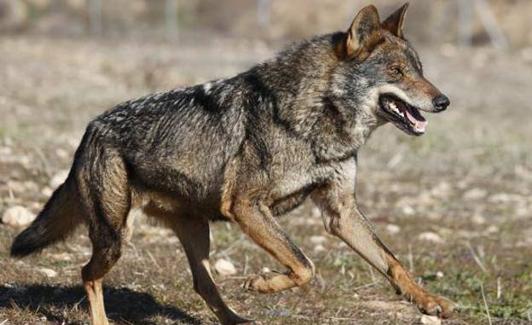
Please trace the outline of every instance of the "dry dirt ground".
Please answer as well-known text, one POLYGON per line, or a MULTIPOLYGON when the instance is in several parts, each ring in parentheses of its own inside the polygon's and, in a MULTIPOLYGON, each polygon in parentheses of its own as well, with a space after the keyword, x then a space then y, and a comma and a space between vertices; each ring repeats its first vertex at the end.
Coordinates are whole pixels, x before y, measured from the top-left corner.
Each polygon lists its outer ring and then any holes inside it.
MULTIPOLYGON (((412 139, 391 126, 378 130, 361 153, 358 196, 364 210, 375 223, 382 238, 426 287, 457 302, 461 310, 444 324, 523 324, 532 322, 532 130, 532 59, 529 51, 498 53, 486 49, 466 50, 444 46, 420 50, 428 75, 451 96, 453 104, 445 114, 430 116, 428 135, 412 139)), ((61 174, 67 168, 86 124, 91 118, 118 102, 156 90, 200 82, 233 74, 271 55, 273 50, 261 44, 226 41, 214 41, 202 45, 191 42, 172 45, 167 44, 47 38, 35 36, 3 36, 0 40, 0 215, 9 207, 21 205, 36 213, 46 200, 61 174)), ((266 296, 246 292, 241 286, 246 276, 264 269, 282 270, 275 262, 243 236, 234 225, 219 223, 213 226, 212 262, 222 258, 233 263, 238 273, 228 276, 214 274, 229 304, 242 314, 258 320, 263 324, 420 324, 421 316, 416 309, 396 296, 385 281, 344 245, 325 233, 317 212, 310 203, 280 221, 316 264, 318 274, 308 287, 266 296)), ((105 298, 110 319, 117 324, 215 324, 215 319, 192 289, 190 272, 180 245, 170 231, 148 224, 140 217, 137 221, 131 242, 126 245, 121 259, 106 278, 105 298)), ((22 261, 8 258, 9 243, 20 230, 0 223, 0 324, 88 324, 87 302, 80 284, 80 268, 90 257, 90 244, 83 228, 70 239, 22 261)))

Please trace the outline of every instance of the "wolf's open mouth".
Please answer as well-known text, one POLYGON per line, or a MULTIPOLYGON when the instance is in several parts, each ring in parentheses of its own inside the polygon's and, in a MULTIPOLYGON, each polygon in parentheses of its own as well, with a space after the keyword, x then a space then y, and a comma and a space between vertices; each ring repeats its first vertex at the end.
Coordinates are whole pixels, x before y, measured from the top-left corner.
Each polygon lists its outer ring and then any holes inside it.
POLYGON ((380 96, 379 101, 380 107, 386 114, 387 119, 394 123, 400 128, 408 132, 416 135, 420 135, 424 133, 428 123, 424 117, 420 113, 419 109, 405 102, 393 94, 384 94, 380 96))

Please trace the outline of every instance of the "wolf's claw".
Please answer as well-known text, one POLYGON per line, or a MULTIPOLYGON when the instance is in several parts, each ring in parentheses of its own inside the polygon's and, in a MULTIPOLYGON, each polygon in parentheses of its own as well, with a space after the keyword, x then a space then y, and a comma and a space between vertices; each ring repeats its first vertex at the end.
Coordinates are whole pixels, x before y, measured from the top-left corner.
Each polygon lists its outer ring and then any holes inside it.
POLYGON ((447 299, 442 297, 436 296, 431 294, 427 294, 423 296, 416 299, 416 304, 420 311, 424 313, 429 315, 438 316, 442 318, 449 318, 455 307, 455 304, 447 299))
POLYGON ((268 292, 267 287, 268 289, 267 281, 263 275, 252 275, 244 282, 243 287, 244 289, 264 293, 268 292))

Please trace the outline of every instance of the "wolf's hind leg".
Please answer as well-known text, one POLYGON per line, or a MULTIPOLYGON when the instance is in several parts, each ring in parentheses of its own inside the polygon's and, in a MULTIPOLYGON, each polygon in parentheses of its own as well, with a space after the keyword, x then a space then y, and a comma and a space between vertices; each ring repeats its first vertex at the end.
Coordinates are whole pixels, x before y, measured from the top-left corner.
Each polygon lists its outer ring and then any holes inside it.
POLYGON ((171 222, 173 228, 180 240, 187 256, 190 266, 193 278, 194 290, 202 297, 209 307, 216 315, 222 324, 227 325, 249 323, 252 321, 241 317, 234 312, 231 308, 226 305, 218 291, 211 274, 209 262, 209 251, 210 247, 209 228, 208 220, 195 216, 174 216, 171 222))
POLYGON ((107 325, 108 323, 105 311, 102 283, 104 275, 109 271, 116 262, 120 256, 121 244, 120 237, 114 232, 108 232, 108 230, 102 231, 93 231, 91 235, 93 246, 93 253, 91 259, 87 265, 82 268, 82 276, 84 287, 86 291, 90 306, 91 318, 92 325, 107 325))
POLYGON ((94 163, 81 166, 77 175, 82 203, 86 212, 88 227, 93 250, 91 260, 82 268, 82 279, 89 300, 92 325, 107 325, 108 321, 105 312, 102 284, 103 278, 110 270, 119 258, 121 254, 122 238, 131 204, 131 192, 128 182, 127 174, 124 162, 114 151, 107 149, 88 152, 98 156, 86 158, 94 163))

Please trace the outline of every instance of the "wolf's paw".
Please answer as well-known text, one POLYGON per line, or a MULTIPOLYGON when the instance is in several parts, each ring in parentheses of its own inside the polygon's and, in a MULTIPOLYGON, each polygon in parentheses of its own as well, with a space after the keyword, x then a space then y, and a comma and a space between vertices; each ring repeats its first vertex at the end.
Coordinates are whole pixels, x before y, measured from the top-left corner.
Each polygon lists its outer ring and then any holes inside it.
POLYGON ((442 318, 446 318, 450 317, 452 313, 455 308, 455 304, 448 299, 427 293, 427 294, 417 298, 415 302, 420 311, 426 314, 431 315, 438 316, 442 318))
POLYGON ((275 291, 270 287, 269 282, 269 280, 263 275, 252 275, 245 281, 243 286, 245 290, 255 291, 261 293, 270 293, 275 291))

